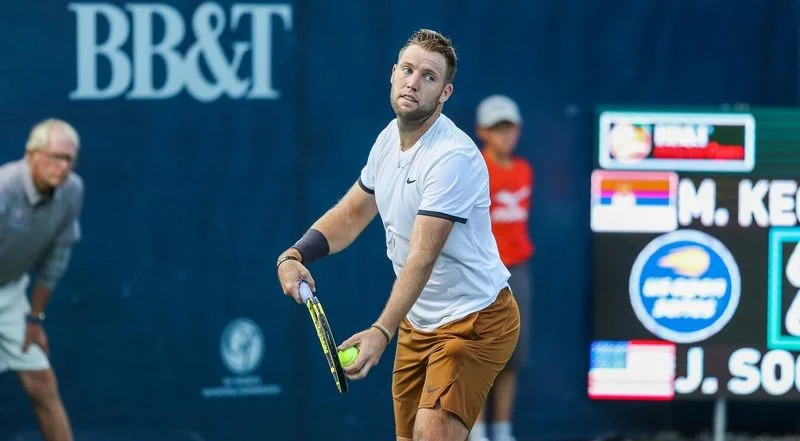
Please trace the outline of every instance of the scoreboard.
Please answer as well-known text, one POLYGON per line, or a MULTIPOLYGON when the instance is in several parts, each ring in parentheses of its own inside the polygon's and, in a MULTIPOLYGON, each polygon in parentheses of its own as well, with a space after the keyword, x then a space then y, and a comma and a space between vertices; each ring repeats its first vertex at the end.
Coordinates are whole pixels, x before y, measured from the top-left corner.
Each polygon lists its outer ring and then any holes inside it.
POLYGON ((588 374, 588 394, 591 399, 632 400, 727 399, 800 399, 800 110, 767 108, 727 109, 605 109, 598 110, 596 154, 591 179, 590 218, 593 246, 593 326, 588 374))

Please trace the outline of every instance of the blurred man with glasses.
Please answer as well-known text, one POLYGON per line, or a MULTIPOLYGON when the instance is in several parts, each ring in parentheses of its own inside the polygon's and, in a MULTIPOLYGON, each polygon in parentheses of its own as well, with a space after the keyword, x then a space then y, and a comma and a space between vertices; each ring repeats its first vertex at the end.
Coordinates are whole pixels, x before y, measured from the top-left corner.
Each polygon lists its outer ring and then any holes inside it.
POLYGON ((82 179, 72 171, 80 144, 78 134, 72 126, 62 120, 48 119, 36 125, 30 132, 24 157, 0 166, 0 372, 15 371, 25 392, 30 398, 45 441, 73 441, 70 424, 59 394, 56 378, 49 361, 47 339, 43 326, 46 306, 53 290, 68 266, 73 245, 80 239, 79 217, 84 195, 82 179), (30 300, 28 298, 29 272, 34 273, 34 282, 30 300))

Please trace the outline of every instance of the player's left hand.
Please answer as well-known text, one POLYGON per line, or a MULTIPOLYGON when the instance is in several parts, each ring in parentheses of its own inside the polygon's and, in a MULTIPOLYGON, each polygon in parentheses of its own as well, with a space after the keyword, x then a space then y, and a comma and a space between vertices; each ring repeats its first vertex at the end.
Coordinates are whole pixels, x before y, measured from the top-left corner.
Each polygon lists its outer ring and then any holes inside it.
POLYGON ((31 344, 37 344, 45 353, 49 355, 49 351, 47 337, 43 327, 40 323, 28 323, 26 327, 25 338, 22 349, 22 353, 26 353, 31 344))
POLYGON ((388 344, 384 335, 380 330, 371 327, 354 335, 340 344, 337 350, 344 350, 352 346, 358 346, 359 353, 353 364, 343 369, 349 380, 359 380, 366 377, 371 368, 377 365, 382 354, 388 344))

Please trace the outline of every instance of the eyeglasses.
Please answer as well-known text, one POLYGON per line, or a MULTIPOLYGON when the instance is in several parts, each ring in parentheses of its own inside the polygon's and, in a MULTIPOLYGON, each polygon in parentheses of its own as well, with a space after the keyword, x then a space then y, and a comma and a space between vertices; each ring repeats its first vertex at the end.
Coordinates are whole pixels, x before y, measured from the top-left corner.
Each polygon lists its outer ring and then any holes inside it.
POLYGON ((73 155, 61 153, 55 153, 41 150, 40 152, 50 161, 54 163, 58 163, 65 162, 69 165, 73 165, 77 158, 73 155))

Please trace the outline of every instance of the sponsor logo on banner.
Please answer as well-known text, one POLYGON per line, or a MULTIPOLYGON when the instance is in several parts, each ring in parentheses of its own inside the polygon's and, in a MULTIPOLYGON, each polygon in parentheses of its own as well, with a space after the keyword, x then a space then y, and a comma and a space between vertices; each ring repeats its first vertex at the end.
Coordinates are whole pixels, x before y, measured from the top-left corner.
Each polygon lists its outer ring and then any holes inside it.
POLYGON ((599 164, 606 169, 631 170, 698 171, 726 171, 747 172, 753 170, 755 159, 755 120, 752 115, 743 113, 713 113, 625 112, 609 111, 601 113, 599 132, 599 164))
POLYGON ((220 341, 220 355, 224 366, 235 376, 222 378, 222 386, 202 388, 202 395, 207 398, 264 395, 277 395, 281 393, 281 385, 273 384, 264 384, 261 377, 253 373, 262 365, 265 349, 265 343, 263 334, 257 324, 246 318, 237 318, 228 324, 222 333, 220 341))
POLYGON ((691 343, 705 340, 723 329, 736 311, 740 299, 741 281, 738 265, 729 250, 718 240, 702 232, 691 230, 680 230, 655 238, 640 252, 633 265, 629 281, 629 291, 631 303, 636 316, 646 329, 662 339, 678 343, 691 343))
POLYGON ((668 232, 678 228, 677 201, 678 175, 670 172, 618 172, 597 170, 592 173, 591 204, 591 229, 596 232, 668 232))
POLYGON ((232 99, 279 99, 280 92, 273 83, 273 32, 292 30, 292 7, 286 4, 233 3, 229 12, 215 2, 204 2, 195 9, 190 19, 185 19, 177 9, 167 3, 127 3, 122 7, 108 3, 69 3, 69 10, 75 14, 77 38, 77 86, 68 96, 75 100, 104 100, 123 96, 129 99, 165 99, 173 97, 184 90, 192 97, 203 102, 213 101, 224 95, 232 99))
POLYGON ((591 344, 588 390, 590 398, 595 399, 671 400, 675 394, 674 386, 676 373, 676 346, 672 342, 636 340, 634 341, 596 341, 591 344))

